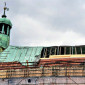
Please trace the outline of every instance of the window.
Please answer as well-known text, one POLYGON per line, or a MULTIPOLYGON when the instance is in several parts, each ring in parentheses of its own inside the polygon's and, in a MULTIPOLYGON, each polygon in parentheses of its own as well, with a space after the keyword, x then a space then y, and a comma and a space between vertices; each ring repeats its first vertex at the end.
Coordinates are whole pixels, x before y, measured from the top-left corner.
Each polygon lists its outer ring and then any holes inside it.
POLYGON ((0 24, 0 33, 2 33, 2 24, 0 24))
POLYGON ((8 25, 4 25, 4 34, 8 35, 7 34, 7 29, 8 25))
POLYGON ((28 79, 28 83, 31 83, 31 79, 28 79))

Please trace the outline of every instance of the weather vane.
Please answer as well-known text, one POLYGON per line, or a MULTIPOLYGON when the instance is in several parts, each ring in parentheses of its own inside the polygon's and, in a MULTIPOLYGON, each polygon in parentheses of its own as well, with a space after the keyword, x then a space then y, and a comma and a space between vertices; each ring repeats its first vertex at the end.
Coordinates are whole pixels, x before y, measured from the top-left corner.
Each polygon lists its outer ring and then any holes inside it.
POLYGON ((5 6, 4 7, 4 15, 3 13, 2 17, 6 17, 5 13, 6 9, 8 12, 9 8, 6 7, 6 2, 4 2, 5 6))

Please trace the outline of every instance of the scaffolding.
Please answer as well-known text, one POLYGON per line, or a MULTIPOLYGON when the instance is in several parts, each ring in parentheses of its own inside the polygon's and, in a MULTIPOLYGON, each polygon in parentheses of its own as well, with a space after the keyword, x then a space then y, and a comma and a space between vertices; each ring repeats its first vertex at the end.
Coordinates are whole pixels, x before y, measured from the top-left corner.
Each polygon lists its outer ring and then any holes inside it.
MULTIPOLYGON (((18 62, 4 63, 0 63, 0 78, 3 79, 8 79, 19 78, 23 78, 19 81, 23 82, 21 81, 24 80, 26 78, 37 78, 37 84, 34 85, 85 85, 85 62, 69 62, 69 63, 61 61, 62 62, 51 63, 47 63, 43 65, 43 64, 40 66, 38 66, 38 63, 32 62, 29 63, 33 63, 35 64, 33 65, 28 65, 30 64, 27 62, 23 62, 21 63, 26 63, 27 65, 25 66, 18 62)), ((34 84, 30 84, 30 83, 27 85, 32 85, 34 84)))
POLYGON ((41 54, 41 58, 49 58, 50 55, 74 55, 81 54, 85 54, 85 45, 80 45, 82 46, 59 46, 47 47, 43 47, 41 54))

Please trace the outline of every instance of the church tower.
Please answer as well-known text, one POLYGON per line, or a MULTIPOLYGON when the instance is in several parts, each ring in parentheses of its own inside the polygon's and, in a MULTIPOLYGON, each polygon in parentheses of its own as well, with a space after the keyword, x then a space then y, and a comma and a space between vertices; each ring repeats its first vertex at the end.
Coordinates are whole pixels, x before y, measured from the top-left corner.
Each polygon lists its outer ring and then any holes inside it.
POLYGON ((1 52, 6 49, 9 45, 10 37, 10 31, 12 27, 12 24, 10 20, 5 17, 7 17, 5 13, 6 10, 8 10, 7 6, 6 8, 6 4, 5 2, 4 13, 2 16, 2 18, 0 18, 0 52, 1 52))

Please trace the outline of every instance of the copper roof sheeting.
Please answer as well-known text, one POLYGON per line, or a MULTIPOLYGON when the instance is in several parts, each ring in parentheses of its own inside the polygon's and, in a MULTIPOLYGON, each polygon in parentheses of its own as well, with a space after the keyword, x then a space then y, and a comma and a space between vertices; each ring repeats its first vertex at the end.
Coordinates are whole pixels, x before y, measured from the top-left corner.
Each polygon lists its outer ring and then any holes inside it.
POLYGON ((8 48, 1 53, 0 54, 0 62, 15 62, 15 61, 19 62, 23 63, 21 62, 26 62, 28 59, 28 62, 35 62, 39 61, 42 48, 43 47, 25 47, 13 46, 9 46, 8 48))

